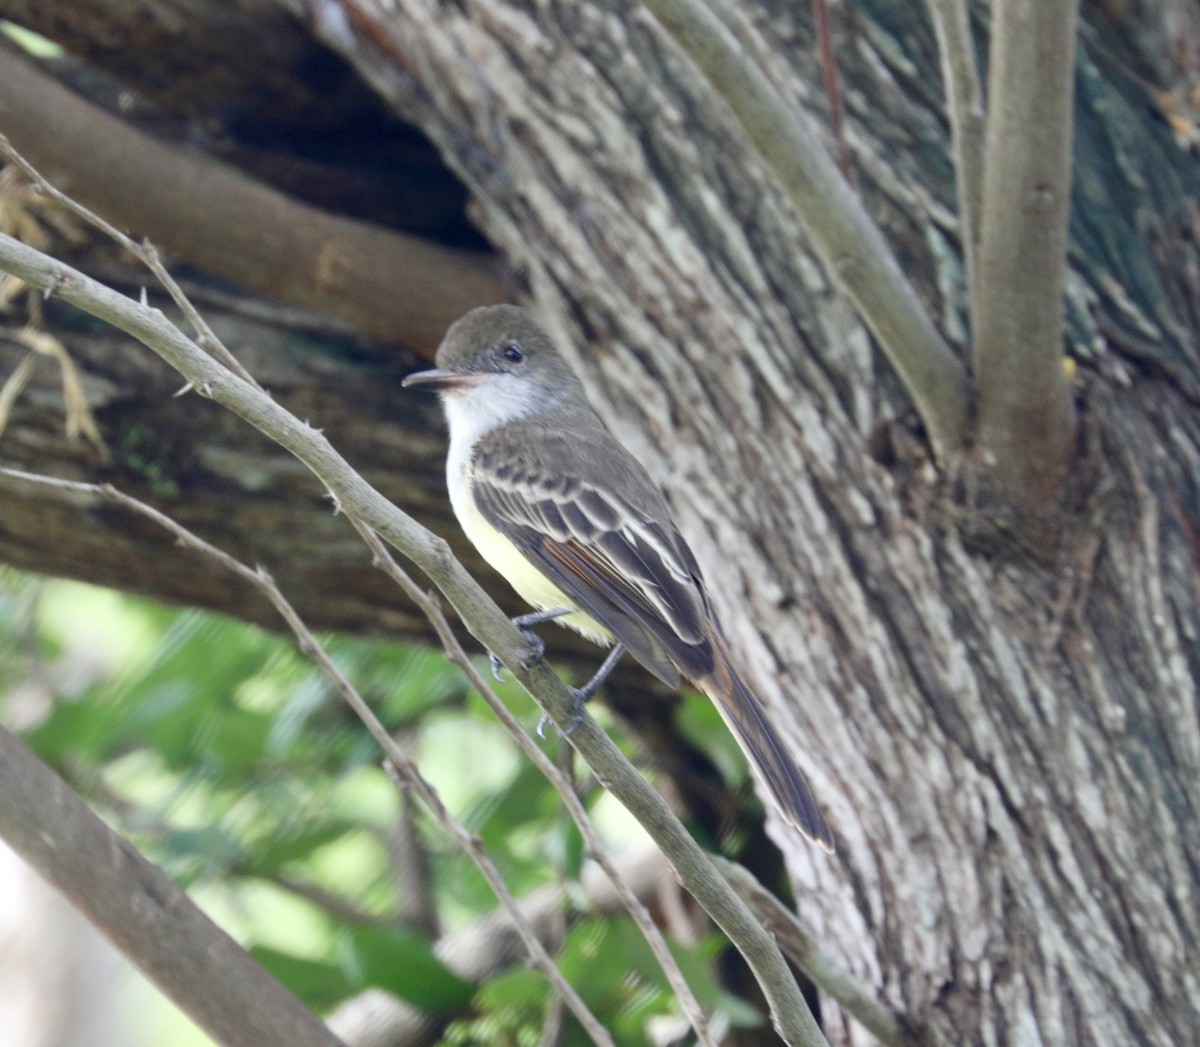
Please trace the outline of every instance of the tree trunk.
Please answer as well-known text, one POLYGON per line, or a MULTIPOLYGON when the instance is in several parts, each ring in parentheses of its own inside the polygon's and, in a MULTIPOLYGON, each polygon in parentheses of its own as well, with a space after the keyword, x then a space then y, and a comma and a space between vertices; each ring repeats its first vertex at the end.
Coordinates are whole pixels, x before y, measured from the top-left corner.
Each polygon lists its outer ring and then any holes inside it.
MULTIPOLYGON (((1200 460, 1196 370, 1195 167, 1096 47, 1083 53, 1074 276, 1068 302, 1086 429, 1076 466, 1079 482, 1050 559, 1035 558, 958 488, 927 468, 873 454, 877 426, 902 423, 903 404, 806 246, 803 229, 720 100, 652 20, 636 8, 562 0, 540 13, 490 0, 470 7, 401 0, 384 43, 361 35, 349 56, 434 139, 470 188, 483 229, 520 273, 617 431, 667 487, 683 531, 700 557, 741 657, 837 829, 838 855, 829 860, 777 825, 808 918, 933 1043, 1188 1043, 1198 1031, 1196 968, 1186 958, 1200 928, 1196 899, 1200 743, 1194 653, 1198 629, 1194 480, 1200 460), (381 68, 408 69, 426 97, 381 79, 381 68), (1123 173, 1100 182, 1102 165, 1124 165, 1123 173)), ((961 305, 943 130, 937 123, 932 34, 906 3, 858 5, 839 48, 861 190, 949 331, 961 305)), ((764 49, 754 56, 806 105, 818 80, 802 5, 775 5, 757 21, 764 49)))
MULTIPOLYGON (((802 225, 723 102, 647 12, 619 0, 455 3, 362 0, 317 26, 389 103, 428 136, 470 192, 474 217, 587 380, 598 409, 664 486, 713 592, 732 644, 834 827, 838 854, 827 858, 774 820, 805 915, 846 962, 934 1044, 1099 1043, 1181 1044, 1197 1039, 1200 846, 1200 706, 1197 694, 1200 420, 1198 215, 1200 173, 1112 42, 1116 30, 1090 9, 1078 76, 1076 174, 1067 320, 1083 434, 1051 553, 1029 547, 976 488, 970 451, 941 476, 925 456, 903 392, 809 248, 802 225)), ((836 40, 858 187, 947 336, 963 347, 965 302, 934 40, 922 8, 897 0, 862 0, 842 9, 836 40)), ((752 54, 799 107, 823 107, 807 4, 745 7, 756 27, 752 54)), ((870 1042, 830 1005, 824 1015, 835 1043, 870 1042)), ((404 473, 426 478, 418 502, 430 513, 436 451, 404 473)), ((363 446, 368 477, 395 466, 391 451, 363 446)), ((25 533, 26 565, 63 567, 25 533)), ((390 425, 391 390, 368 401, 390 425)), ((232 507, 251 509, 254 492, 235 486, 232 507)), ((324 600, 363 599, 339 583, 324 600)), ((252 513, 234 524, 264 538, 252 513)), ((302 525, 319 518, 317 490, 302 525)))

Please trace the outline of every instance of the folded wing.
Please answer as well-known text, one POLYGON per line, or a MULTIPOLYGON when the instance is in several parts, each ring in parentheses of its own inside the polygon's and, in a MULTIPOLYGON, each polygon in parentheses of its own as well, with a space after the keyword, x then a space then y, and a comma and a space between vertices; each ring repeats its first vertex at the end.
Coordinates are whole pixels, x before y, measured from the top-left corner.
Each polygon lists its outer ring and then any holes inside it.
POLYGON ((594 618, 603 623, 641 663, 672 687, 677 683, 679 670, 692 679, 710 670, 713 658, 706 630, 708 612, 693 557, 675 530, 656 521, 615 492, 600 490, 580 477, 547 475, 526 462, 516 466, 510 456, 478 455, 474 464, 473 496, 482 515, 594 618))

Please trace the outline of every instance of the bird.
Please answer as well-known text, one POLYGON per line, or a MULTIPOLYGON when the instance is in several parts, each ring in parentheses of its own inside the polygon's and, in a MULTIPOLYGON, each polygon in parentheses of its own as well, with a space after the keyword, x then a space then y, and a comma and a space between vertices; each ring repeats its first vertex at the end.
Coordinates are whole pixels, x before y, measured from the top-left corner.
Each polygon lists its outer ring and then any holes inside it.
POLYGON ((512 304, 476 308, 450 325, 436 353, 436 368, 408 375, 401 385, 431 389, 439 393, 448 426, 447 484, 452 508, 463 530, 481 554, 536 611, 514 619, 540 651, 543 645, 528 629, 551 619, 612 650, 592 681, 579 691, 582 702, 591 696, 626 651, 667 686, 679 687, 681 676, 710 698, 766 785, 784 819, 821 847, 832 852, 833 836, 805 780, 788 755, 761 704, 736 668, 695 557, 675 524, 666 499, 640 462, 617 440, 590 404, 581 380, 530 311, 512 304))

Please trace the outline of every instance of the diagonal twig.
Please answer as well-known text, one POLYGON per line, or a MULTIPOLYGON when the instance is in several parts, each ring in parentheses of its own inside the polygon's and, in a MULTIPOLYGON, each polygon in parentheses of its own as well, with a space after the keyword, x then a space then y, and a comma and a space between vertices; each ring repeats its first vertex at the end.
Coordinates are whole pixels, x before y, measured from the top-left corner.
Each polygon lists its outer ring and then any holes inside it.
POLYGON ((466 653, 434 597, 422 590, 394 559, 376 534, 356 519, 354 525, 370 549, 377 565, 395 582, 430 620, 450 662, 459 667, 524 753, 561 796, 566 809, 579 829, 588 853, 609 879, 629 914, 641 931, 694 1029, 700 1044, 715 1047, 704 1012, 691 990, 649 912, 623 877, 608 854, 570 780, 542 751, 499 697, 466 653))
MULTIPOLYGON (((363 521, 435 581, 471 633, 514 670, 514 676, 563 732, 575 724, 577 702, 547 664, 521 668, 530 651, 526 640, 452 554, 446 542, 431 534, 380 494, 355 472, 324 436, 213 360, 156 310, 146 308, 68 266, 6 236, 0 235, 0 268, 131 334, 182 374, 198 394, 216 400, 294 454, 319 478, 349 515, 363 521)), ((765 995, 780 1034, 794 1047, 826 1044, 776 943, 720 875, 665 802, 585 711, 568 739, 603 785, 634 815, 669 860, 676 875, 745 957, 765 995)))
POLYGON ((253 569, 196 535, 159 510, 106 484, 102 485, 71 481, 0 467, 0 475, 109 501, 147 518, 174 535, 180 545, 203 554, 259 589, 275 608, 297 638, 300 649, 322 669, 386 754, 389 773, 397 783, 416 794, 446 832, 455 838, 468 853, 512 919, 535 965, 542 971, 598 1047, 616 1047, 609 1034, 557 968, 533 928, 529 924, 478 836, 470 832, 445 806, 436 791, 375 715, 373 710, 324 649, 264 568, 253 569))

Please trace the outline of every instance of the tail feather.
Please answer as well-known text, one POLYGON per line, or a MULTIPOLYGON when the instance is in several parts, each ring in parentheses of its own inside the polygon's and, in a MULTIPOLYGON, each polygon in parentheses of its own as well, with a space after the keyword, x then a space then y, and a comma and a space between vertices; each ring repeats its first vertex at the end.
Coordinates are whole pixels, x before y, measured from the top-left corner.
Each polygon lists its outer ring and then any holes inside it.
POLYGON ((732 667, 722 640, 717 636, 713 638, 714 664, 710 673, 694 682, 714 703, 745 753, 760 774, 784 817, 823 849, 833 852, 832 834, 809 788, 768 721, 760 704, 732 667))

